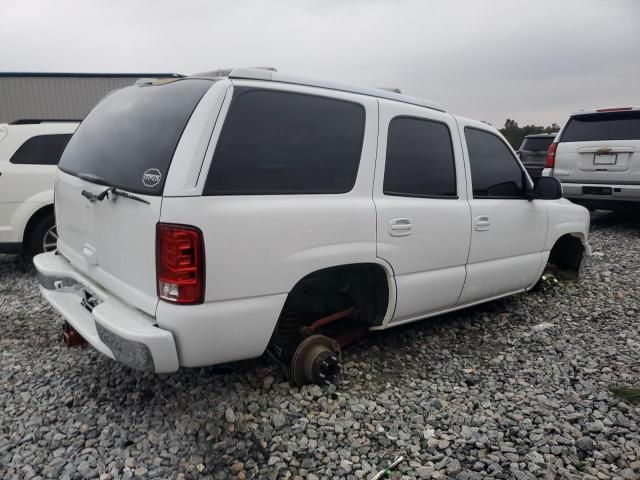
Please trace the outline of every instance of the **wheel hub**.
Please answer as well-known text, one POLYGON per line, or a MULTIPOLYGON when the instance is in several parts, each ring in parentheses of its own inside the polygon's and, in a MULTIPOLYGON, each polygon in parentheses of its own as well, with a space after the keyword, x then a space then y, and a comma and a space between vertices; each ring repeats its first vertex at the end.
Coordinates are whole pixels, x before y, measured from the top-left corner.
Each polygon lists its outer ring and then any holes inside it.
POLYGON ((307 384, 329 384, 335 381, 341 369, 341 354, 339 344, 330 338, 323 335, 312 335, 301 342, 293 356, 291 364, 291 377, 294 383, 299 386, 307 384))

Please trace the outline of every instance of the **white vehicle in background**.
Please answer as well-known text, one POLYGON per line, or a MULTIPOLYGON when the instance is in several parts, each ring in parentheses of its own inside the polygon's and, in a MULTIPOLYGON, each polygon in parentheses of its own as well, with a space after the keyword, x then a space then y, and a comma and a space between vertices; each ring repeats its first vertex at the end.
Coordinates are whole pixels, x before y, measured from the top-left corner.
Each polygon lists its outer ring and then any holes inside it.
POLYGON ((70 345, 82 338, 104 354, 136 369, 161 372, 250 358, 268 352, 289 369, 295 384, 331 381, 339 369, 341 347, 370 330, 381 330, 532 289, 549 263, 576 278, 588 253, 589 212, 562 198, 559 181, 544 176, 532 182, 515 153, 496 129, 482 122, 454 116, 432 102, 382 90, 352 87, 305 80, 262 69, 237 69, 222 77, 195 76, 177 80, 143 83, 111 93, 84 120, 63 154, 56 186, 56 213, 59 235, 58 250, 34 258, 43 295, 67 322, 66 339, 70 345))
POLYGON ((24 120, 7 124, 0 124, 0 253, 6 253, 34 255, 43 251, 55 249, 57 234, 56 236, 54 213, 54 183, 59 160, 78 123, 73 121, 24 120))
POLYGON ((593 209, 614 209, 619 207, 640 206, 640 107, 628 107, 583 111, 573 114, 550 147, 546 160, 543 175, 556 177, 562 182, 564 196, 572 201, 593 209))

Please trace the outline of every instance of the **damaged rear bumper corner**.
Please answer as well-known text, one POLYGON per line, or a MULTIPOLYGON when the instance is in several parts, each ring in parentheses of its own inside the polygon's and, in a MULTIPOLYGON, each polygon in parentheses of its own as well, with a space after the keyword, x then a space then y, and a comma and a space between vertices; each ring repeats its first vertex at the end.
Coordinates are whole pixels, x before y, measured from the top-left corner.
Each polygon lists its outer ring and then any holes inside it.
POLYGON ((34 258, 34 264, 37 270, 41 294, 52 306, 89 344, 105 355, 136 370, 160 373, 168 373, 178 370, 179 364, 176 346, 172 333, 157 327, 155 319, 129 306, 105 292, 75 269, 71 265, 62 255, 52 252, 39 255, 34 258), (87 292, 97 299, 94 306, 87 306, 87 292))

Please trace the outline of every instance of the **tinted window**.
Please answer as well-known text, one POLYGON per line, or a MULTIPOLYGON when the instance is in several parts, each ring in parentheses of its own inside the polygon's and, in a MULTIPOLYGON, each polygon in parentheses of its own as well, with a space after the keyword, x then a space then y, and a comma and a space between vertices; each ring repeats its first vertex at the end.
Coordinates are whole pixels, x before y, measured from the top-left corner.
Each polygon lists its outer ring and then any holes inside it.
POLYGON ((606 140, 640 140, 640 111, 631 111, 629 112, 603 113, 583 115, 578 115, 571 117, 559 141, 566 142, 591 141, 606 140))
POLYGON ((95 107, 81 124, 71 140, 60 161, 60 169, 71 174, 89 174, 103 179, 110 184, 133 192, 152 195, 161 195, 167 173, 176 147, 188 120, 197 104, 212 83, 208 80, 186 79, 158 85, 146 86, 132 86, 116 91, 108 96, 95 107))
POLYGON ((204 192, 210 195, 324 193, 343 193, 349 191, 355 183, 363 141, 365 115, 364 108, 359 104, 322 97, 276 91, 236 89, 236 94, 227 117, 214 155, 204 192))
POLYGON ((523 192, 523 173, 512 153, 501 139, 494 134, 478 129, 466 127, 465 133, 469 154, 474 198, 489 197, 506 197, 521 196, 523 192))
POLYGON ((534 137, 532 138, 525 138, 521 147, 520 150, 533 151, 547 151, 549 146, 553 141, 555 137, 534 137))
POLYGON ((442 123, 413 118, 399 117, 392 120, 389 126, 384 183, 384 193, 390 195, 425 196, 456 196, 455 171, 454 159, 450 134, 448 127, 442 123))
POLYGON ((57 165, 64 150, 72 135, 73 134, 54 134, 50 135, 42 135, 29 138, 26 142, 21 145, 11 158, 10 162, 16 164, 57 165))

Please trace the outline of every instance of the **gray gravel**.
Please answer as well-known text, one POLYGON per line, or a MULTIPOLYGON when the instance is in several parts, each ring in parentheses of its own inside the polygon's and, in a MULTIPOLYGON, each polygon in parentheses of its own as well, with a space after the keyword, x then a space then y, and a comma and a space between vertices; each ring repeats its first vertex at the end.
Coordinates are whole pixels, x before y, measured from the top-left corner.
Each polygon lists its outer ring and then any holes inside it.
POLYGON ((60 342, 61 320, 39 297, 32 268, 14 257, 0 256, 0 353, 0 478, 30 479, 209 478, 367 478, 401 454, 406 458, 392 478, 524 479, 543 478, 640 478, 640 408, 615 399, 607 392, 611 384, 640 384, 638 311, 640 287, 640 223, 600 213, 594 220, 591 243, 596 253, 580 285, 564 284, 541 292, 521 295, 422 323, 372 335, 347 351, 345 372, 339 385, 324 387, 291 388, 280 373, 261 361, 239 363, 227 368, 192 369, 161 377, 132 372, 89 349, 65 349, 60 342))

